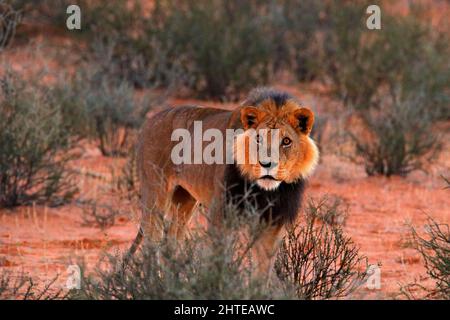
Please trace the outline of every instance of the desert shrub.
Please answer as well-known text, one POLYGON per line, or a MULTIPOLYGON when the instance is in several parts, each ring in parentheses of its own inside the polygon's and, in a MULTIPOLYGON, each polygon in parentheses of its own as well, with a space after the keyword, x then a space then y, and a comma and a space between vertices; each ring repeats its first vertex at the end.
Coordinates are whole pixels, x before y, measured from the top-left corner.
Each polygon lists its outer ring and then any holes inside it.
POLYGON ((178 81, 188 92, 199 97, 226 100, 236 100, 244 92, 257 85, 266 83, 272 71, 294 69, 298 77, 302 80, 313 78, 318 71, 318 46, 314 46, 316 33, 321 7, 317 2, 305 0, 288 0, 269 2, 257 1, 224 1, 224 0, 185 2, 171 1, 157 1, 147 17, 143 16, 139 3, 133 1, 129 4, 113 1, 105 8, 92 6, 88 14, 93 17, 89 26, 98 39, 91 44, 91 50, 95 50, 99 43, 108 43, 112 39, 116 44, 113 50, 113 60, 119 74, 138 86, 146 86, 156 80, 162 85, 172 84, 175 73, 178 81), (145 71, 149 69, 154 70, 150 75, 145 71))
POLYGON ((63 122, 61 107, 50 103, 48 96, 44 93, 24 82, 16 75, 9 73, 0 79, 0 116, 2 120, 0 124, 0 147, 2 151, 0 155, 0 207, 7 207, 34 202, 48 201, 55 205, 68 200, 76 191, 71 182, 71 175, 67 167, 68 161, 73 158, 71 140, 63 122))
POLYGON ((114 206, 110 204, 100 203, 94 200, 86 200, 82 201, 77 201, 77 204, 82 208, 83 212, 82 218, 83 220, 83 225, 88 226, 95 226, 101 229, 101 230, 105 230, 115 225, 116 220, 118 216, 122 213, 119 209, 114 206))
MULTIPOLYGON (((149 19, 142 7, 141 1, 134 0, 128 1, 115 0, 107 1, 95 1, 81 0, 77 2, 82 12, 82 28, 75 33, 71 32, 71 37, 76 36, 85 47, 78 52, 82 60, 97 64, 96 70, 101 69, 104 74, 121 82, 127 82, 137 88, 153 88, 159 81, 159 76, 164 75, 164 84, 168 87, 172 88, 175 76, 176 68, 169 70, 165 69, 166 65, 166 54, 160 50, 159 43, 155 42, 152 35, 145 31, 145 23, 149 19)), ((17 7, 22 8, 27 12, 27 17, 33 16, 40 22, 46 21, 54 27, 66 30, 65 21, 67 17, 66 8, 72 2, 64 0, 60 0, 50 7, 51 1, 45 0, 38 1, 32 6, 20 0, 15 0, 18 2, 17 7)), ((171 64, 176 65, 176 58, 171 64)))
POLYGON ((384 68, 384 64, 373 60, 377 59, 381 60, 381 54, 373 54, 371 45, 375 47, 374 40, 364 42, 362 39, 364 35, 371 36, 365 28, 364 21, 364 5, 360 2, 353 2, 345 4, 337 1, 331 1, 327 9, 327 26, 323 38, 323 51, 326 58, 323 63, 325 75, 329 78, 333 92, 347 104, 354 105, 361 108, 367 107, 363 103, 370 101, 376 90, 381 80, 378 74, 383 74, 383 70, 377 70, 381 67, 384 68), (365 77, 363 84, 361 77, 365 77))
POLYGON ((97 226, 102 230, 114 226, 118 218, 128 217, 132 219, 135 212, 139 212, 140 206, 140 201, 137 172, 134 148, 129 151, 130 156, 128 156, 126 163, 118 168, 111 166, 111 177, 83 170, 80 173, 84 178, 97 180, 101 184, 101 188, 95 190, 92 194, 86 194, 76 200, 76 205, 80 207, 83 213, 82 217, 84 226, 97 226))
POLYGON ((136 151, 134 147, 129 152, 126 164, 122 167, 119 173, 117 174, 113 171, 113 190, 124 197, 128 201, 135 202, 139 202, 140 198, 139 187, 139 182, 137 166, 136 157, 136 151))
POLYGON ((13 8, 10 4, 2 0, 0 2, 0 52, 8 45, 14 36, 16 28, 20 21, 21 16, 18 11, 13 8))
POLYGON ((411 6, 408 16, 392 16, 383 12, 382 29, 370 31, 365 27, 365 4, 361 1, 342 3, 331 1, 326 11, 329 18, 324 28, 323 51, 327 57, 324 61, 324 69, 334 91, 342 100, 352 114, 352 120, 359 119, 358 125, 347 128, 349 138, 355 146, 356 154, 349 157, 356 162, 364 164, 367 175, 406 175, 412 171, 422 169, 435 158, 440 150, 439 138, 433 129, 435 121, 448 117, 448 86, 450 79, 448 64, 448 35, 435 30, 420 18, 417 7, 411 6))
POLYGON ((178 60, 184 73, 189 75, 184 84, 196 94, 202 97, 221 99, 237 99, 241 93, 267 81, 269 74, 271 43, 264 32, 268 32, 268 23, 270 19, 266 17, 266 8, 261 1, 225 1, 221 0, 207 1, 202 0, 189 2, 169 1, 155 1, 155 7, 147 24, 146 32, 152 36, 166 54, 168 63, 178 60))
POLYGON ((417 289, 425 295, 419 298, 436 299, 443 299, 448 300, 450 297, 450 232, 449 225, 440 223, 429 217, 425 230, 425 236, 421 236, 414 227, 411 227, 412 241, 413 246, 420 254, 425 264, 428 276, 434 281, 435 287, 431 289, 424 287, 417 283, 410 284, 402 288, 402 292, 407 298, 414 299, 418 298, 414 293, 417 289))
POLYGON ((68 16, 66 12, 67 7, 73 4, 76 4, 80 6, 82 11, 82 20, 84 23, 84 10, 89 2, 88 0, 77 0, 76 2, 69 0, 36 0, 32 1, 24 0, 6 0, 14 9, 20 11, 22 14, 24 19, 24 23, 28 23, 39 26, 45 25, 53 30, 67 31, 66 20, 68 16))
POLYGON ((92 87, 85 91, 86 94, 83 98, 83 105, 86 109, 90 127, 93 129, 93 135, 99 139, 99 148, 104 155, 123 155, 129 147, 129 142, 128 138, 132 131, 139 128, 145 119, 145 115, 149 108, 145 101, 136 101, 134 97, 134 89, 124 82, 116 85, 111 85, 105 79, 98 84, 98 87, 92 87))
MULTIPOLYGON (((157 1, 150 9, 137 0, 127 1, 116 0, 108 1, 83 1, 76 1, 82 11, 82 30, 75 32, 81 41, 85 40, 86 48, 82 54, 104 56, 105 46, 110 52, 110 65, 115 67, 111 75, 127 81, 139 88, 153 86, 155 82, 166 87, 174 84, 174 79, 186 89, 178 92, 190 93, 199 97, 226 100, 235 100, 254 86, 267 83, 272 71, 284 70, 293 71, 301 81, 315 78, 320 66, 318 42, 316 36, 323 5, 311 0, 283 0, 268 2, 258 0, 246 1, 205 0, 182 2, 174 0, 157 1)), ((40 0, 31 5, 28 1, 14 0, 15 7, 23 11, 26 18, 38 23, 50 23, 53 27, 65 30, 66 6, 71 3, 65 0, 54 1, 40 0)))
POLYGON ((67 294, 60 288, 54 285, 58 278, 57 276, 46 283, 40 284, 36 283, 30 276, 22 272, 20 273, 15 273, 8 271, 0 271, 0 300, 57 300, 64 299, 67 294))
POLYGON ((344 199, 338 196, 333 196, 327 195, 317 200, 313 198, 309 199, 305 212, 306 210, 307 219, 311 220, 316 220, 331 226, 345 225, 348 214, 349 206, 344 199))
POLYGON ((359 110, 364 110, 371 107, 380 107, 383 97, 391 95, 393 100, 404 101, 412 92, 421 91, 426 94, 425 104, 427 108, 440 110, 448 115, 448 86, 450 79, 450 74, 448 66, 448 35, 433 29, 430 25, 421 19, 418 12, 424 8, 411 5, 409 15, 405 16, 391 15, 383 10, 382 25, 381 30, 368 30, 365 24, 367 4, 363 1, 352 1, 344 3, 340 1, 331 1, 327 7, 323 31, 323 65, 325 74, 337 96, 341 98, 346 105, 359 110))
POLYGON ((341 298, 347 296, 362 284, 366 277, 365 257, 359 255, 358 249, 349 237, 345 236, 340 226, 336 224, 320 223, 318 217, 318 211, 322 217, 334 215, 339 205, 331 204, 327 207, 326 198, 316 202, 310 202, 309 206, 306 211, 305 222, 296 224, 291 227, 282 243, 275 265, 275 269, 278 277, 282 282, 290 285, 295 291, 298 299, 320 299, 341 298))
POLYGON ((88 59, 93 60, 102 67, 102 72, 106 73, 111 77, 125 81, 138 88, 153 87, 160 82, 158 77, 161 72, 168 78, 165 84, 169 87, 173 85, 173 70, 163 70, 165 54, 157 49, 158 45, 145 30, 146 17, 142 10, 140 1, 126 1, 115 0, 106 2, 95 2, 84 5, 86 24, 84 32, 87 42, 88 49, 85 54, 88 59))
POLYGON ((25 281, 23 278, 19 281, 11 279, 11 276, 4 271, 2 271, 0 275, 0 299, 6 299, 6 298, 15 296, 19 290, 24 285, 25 281))
POLYGON ((441 144, 438 135, 433 131, 434 113, 425 107, 424 98, 419 95, 415 95, 399 103, 393 102, 393 104, 388 103, 379 110, 371 110, 361 115, 362 123, 366 133, 361 134, 357 129, 350 129, 348 133, 355 145, 357 158, 350 158, 359 164, 361 158, 368 175, 378 174, 387 176, 396 175, 404 176, 412 171, 426 168, 429 163, 434 160, 441 148, 441 144))
POLYGON ((255 261, 252 256, 252 248, 264 226, 260 224, 259 213, 249 204, 245 206, 247 211, 236 214, 237 207, 231 204, 227 207, 223 225, 219 228, 212 227, 207 230, 202 229, 191 232, 184 241, 174 242, 167 234, 167 226, 163 227, 165 237, 161 241, 155 242, 147 241, 139 252, 129 259, 124 268, 120 257, 108 256, 105 264, 101 263, 94 273, 84 276, 81 290, 71 292, 71 299, 96 299, 277 299, 281 298, 300 299, 322 299, 343 297, 357 287, 364 278, 364 272, 359 272, 355 269, 358 263, 362 261, 357 249, 348 237, 344 236, 340 227, 326 225, 318 226, 315 218, 309 219, 307 224, 294 226, 295 232, 289 233, 278 255, 275 268, 276 272, 270 280, 261 278, 254 273, 255 261))
MULTIPOLYGON (((72 298, 93 299, 258 299, 267 299, 276 293, 264 290, 266 281, 253 276, 251 265, 250 248, 257 234, 255 220, 250 218, 239 218, 235 216, 226 222, 221 230, 213 228, 206 231, 200 231, 193 233, 184 241, 175 242, 168 236, 167 231, 161 241, 156 242, 147 241, 143 246, 128 262, 125 268, 121 267, 121 259, 116 257, 109 257, 106 268, 98 268, 94 274, 83 279, 81 290, 72 292, 72 298), (250 231, 243 242, 243 233, 238 231, 249 226, 250 231)), ((276 296, 283 296, 281 290, 276 296)))
POLYGON ((153 103, 158 103, 161 96, 157 98, 145 93, 137 96, 132 85, 125 81, 118 80, 94 66, 91 62, 77 72, 72 80, 64 80, 53 89, 53 98, 63 106, 63 116, 71 134, 81 137, 95 138, 103 155, 108 156, 121 156, 126 154, 133 142, 133 138, 145 119, 146 115, 153 103))
POLYGON ((271 29, 266 35, 271 38, 273 44, 272 47, 271 59, 275 70, 286 69, 293 73, 295 77, 301 81, 311 80, 317 77, 320 72, 320 62, 317 58, 320 54, 320 48, 318 38, 321 27, 321 21, 320 14, 324 9, 324 5, 322 2, 310 0, 281 0, 279 1, 274 1, 270 7, 271 29))

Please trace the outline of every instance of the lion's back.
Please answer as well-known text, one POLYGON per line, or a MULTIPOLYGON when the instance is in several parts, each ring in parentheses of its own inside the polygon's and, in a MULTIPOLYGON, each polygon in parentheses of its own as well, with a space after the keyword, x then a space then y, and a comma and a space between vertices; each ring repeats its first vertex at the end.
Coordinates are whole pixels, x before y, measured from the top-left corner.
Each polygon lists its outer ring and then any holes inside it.
POLYGON ((220 129, 224 133, 229 124, 231 112, 226 110, 199 107, 197 106, 181 106, 163 110, 148 118, 141 131, 137 146, 137 158, 138 172, 141 183, 141 187, 145 189, 149 192, 158 192, 155 190, 166 190, 170 189, 170 182, 179 177, 184 177, 184 180, 192 180, 191 177, 195 177, 196 184, 193 188, 201 188, 202 182, 213 179, 214 169, 210 165, 205 169, 206 164, 194 164, 186 166, 176 166, 171 160, 172 149, 180 141, 172 141, 171 137, 174 130, 179 129, 186 129, 194 136, 194 121, 201 121, 203 131, 210 128, 220 129), (206 175, 211 175, 211 179, 207 179, 206 175))

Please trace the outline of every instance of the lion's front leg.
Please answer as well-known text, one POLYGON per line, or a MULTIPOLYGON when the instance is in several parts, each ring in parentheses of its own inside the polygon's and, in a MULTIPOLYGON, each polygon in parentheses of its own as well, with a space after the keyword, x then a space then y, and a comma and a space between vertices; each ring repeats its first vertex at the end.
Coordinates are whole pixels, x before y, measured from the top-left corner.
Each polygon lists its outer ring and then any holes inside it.
POLYGON ((256 275, 260 277, 269 279, 270 274, 274 264, 276 258, 277 250, 285 232, 285 228, 284 225, 275 225, 273 226, 269 226, 263 231, 256 241, 254 245, 253 250, 255 254, 253 255, 256 259, 256 275))

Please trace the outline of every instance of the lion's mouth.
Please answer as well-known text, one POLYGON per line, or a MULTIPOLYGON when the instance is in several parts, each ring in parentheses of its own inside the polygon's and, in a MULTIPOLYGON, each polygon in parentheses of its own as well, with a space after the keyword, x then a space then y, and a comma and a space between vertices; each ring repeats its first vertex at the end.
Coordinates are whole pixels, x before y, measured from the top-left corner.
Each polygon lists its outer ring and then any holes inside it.
POLYGON ((265 175, 259 178, 260 179, 266 179, 271 180, 278 181, 277 179, 270 175, 265 175))
POLYGON ((261 188, 268 191, 272 191, 278 188, 281 183, 281 181, 269 175, 266 175, 256 180, 256 184, 261 188))

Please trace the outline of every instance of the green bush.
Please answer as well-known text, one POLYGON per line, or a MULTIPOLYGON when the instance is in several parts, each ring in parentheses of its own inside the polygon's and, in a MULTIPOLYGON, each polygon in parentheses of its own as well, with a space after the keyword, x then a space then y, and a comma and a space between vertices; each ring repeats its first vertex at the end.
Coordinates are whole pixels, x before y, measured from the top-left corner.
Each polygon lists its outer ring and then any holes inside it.
POLYGON ((355 145, 357 157, 350 158, 359 164, 361 158, 368 175, 374 175, 378 174, 387 176, 396 175, 404 176, 412 171, 426 168, 429 163, 434 160, 441 149, 441 144, 439 138, 433 130, 435 115, 425 107, 424 98, 419 95, 401 103, 395 103, 390 108, 388 104, 379 110, 371 110, 361 115, 364 127, 369 133, 361 134, 354 129, 349 129, 349 134, 355 145))
MULTIPOLYGON (((83 10, 85 19, 83 34, 87 40, 88 49, 85 53, 86 60, 92 60, 101 65, 101 69, 111 77, 128 82, 137 88, 154 87, 158 79, 156 75, 164 64, 165 54, 156 50, 157 44, 145 30, 146 18, 143 13, 139 1, 129 1, 113 0, 106 2, 85 3, 83 10)), ((167 70, 163 70, 167 77, 166 86, 171 86, 172 74, 167 70)))
MULTIPOLYGON (((281 0, 269 2, 259 0, 245 1, 206 0, 194 1, 160 0, 144 15, 141 2, 114 0, 105 2, 81 0, 77 2, 82 11, 82 30, 75 32, 81 41, 85 40, 88 50, 83 52, 86 56, 107 54, 113 71, 110 75, 127 81, 139 88, 158 85, 171 87, 175 82, 183 86, 181 93, 189 93, 198 97, 225 100, 238 100, 243 93, 260 84, 266 84, 273 72, 286 70, 293 71, 300 80, 308 80, 316 77, 319 69, 317 30, 323 5, 311 0, 281 0), (110 52, 104 52, 105 46, 110 52)), ((65 0, 51 1, 41 0, 31 5, 23 0, 13 0, 15 7, 23 11, 25 17, 31 21, 49 24, 54 28, 65 29, 65 9, 69 3, 65 0)))
POLYGON ((366 280, 366 269, 365 258, 359 255, 358 249, 351 239, 343 234, 343 229, 335 222, 323 218, 334 216, 343 210, 337 202, 331 203, 325 198, 316 202, 311 201, 305 215, 305 223, 298 223, 290 228, 282 244, 275 264, 275 268, 278 278, 284 283, 293 288, 298 298, 307 300, 316 299, 325 299, 346 297, 355 290, 366 280))
POLYGON ((449 96, 448 87, 450 80, 448 35, 437 31, 419 17, 418 11, 424 9, 411 4, 409 16, 390 15, 383 10, 381 30, 368 30, 365 23, 366 16, 365 9, 367 5, 364 1, 354 1, 343 3, 339 1, 331 1, 326 10, 326 24, 324 28, 322 61, 326 78, 331 83, 333 91, 346 105, 359 110, 365 110, 372 107, 379 108, 383 97, 389 96, 395 101, 404 101, 412 92, 421 91, 426 95, 424 102, 427 108, 440 110, 448 115, 448 108, 449 96))
POLYGON ((301 81, 307 81, 316 78, 320 73, 322 62, 317 58, 320 56, 319 35, 321 28, 321 20, 320 15, 324 8, 324 3, 319 1, 309 0, 280 0, 273 2, 270 8, 271 26, 270 31, 265 34, 272 39, 272 48, 271 59, 275 70, 287 70, 293 73, 295 77, 301 81))
POLYGON ((192 230, 184 240, 173 241, 167 234, 168 225, 164 226, 164 237, 158 242, 146 241, 140 250, 124 264, 120 257, 107 255, 98 262, 98 268, 89 275, 81 263, 82 274, 81 288, 68 291, 62 290, 55 285, 56 278, 46 284, 41 291, 30 276, 0 272, 0 298, 5 299, 17 298, 30 299, 99 299, 103 300, 116 299, 333 299, 345 297, 365 281, 366 273, 358 270, 359 264, 364 260, 351 240, 344 235, 339 225, 319 224, 313 213, 339 210, 337 205, 324 206, 321 200, 316 203, 311 202, 305 213, 305 222, 293 225, 284 240, 275 263, 275 272, 270 279, 256 276, 252 248, 263 230, 257 210, 249 204, 244 212, 237 213, 237 207, 231 203, 226 208, 226 215, 220 228, 212 227, 207 230, 192 230))
MULTIPOLYGON (((9 4, 15 10, 21 13, 24 23, 28 23, 51 26, 54 29, 67 30, 66 25, 66 21, 67 17, 66 10, 69 5, 74 4, 73 1, 67 0, 36 0, 32 1, 24 0, 2 0, 9 4)), ((23 38, 26 36, 19 31, 18 36, 23 38)), ((77 1, 77 3, 84 2, 85 0, 77 1)))
POLYGON ((395 16, 383 11, 381 30, 368 30, 365 23, 366 16, 365 11, 366 5, 362 0, 345 3, 333 1, 326 6, 327 21, 324 27, 323 46, 323 62, 325 78, 329 81, 334 92, 344 103, 352 113, 353 120, 359 119, 360 128, 353 126, 347 130, 356 148, 356 156, 349 157, 358 162, 364 164, 368 175, 405 175, 414 170, 424 169, 426 164, 435 158, 440 150, 440 143, 433 126, 434 122, 448 117, 448 103, 450 98, 448 88, 450 80, 448 35, 435 30, 421 18, 417 10, 421 8, 411 5, 408 16, 395 16))
MULTIPOLYGON (((230 1, 216 0, 210 1, 204 0, 183 2, 170 0, 170 1, 155 1, 155 9, 147 22, 146 33, 152 37, 166 55, 169 64, 177 61, 182 73, 189 75, 184 84, 196 94, 202 97, 220 99, 238 99, 240 94, 259 84, 263 84, 268 80, 270 63, 271 43, 267 35, 270 30, 269 20, 267 16, 267 7, 260 1, 230 1)), ((169 65, 167 69, 171 70, 173 66, 169 65)))
POLYGON ((157 97, 149 99, 150 94, 144 94, 140 97, 136 97, 135 90, 128 82, 117 80, 97 67, 91 62, 81 68, 71 80, 62 79, 53 91, 53 99, 63 106, 63 112, 64 120, 71 133, 77 136, 98 139, 99 147, 103 155, 110 156, 125 155, 133 142, 132 138, 145 120, 146 114, 154 103, 160 102, 157 97))
POLYGON ((129 3, 115 0, 105 5, 87 5, 84 10, 87 22, 85 33, 96 39, 90 43, 90 50, 96 52, 99 46, 114 42, 111 61, 116 65, 116 71, 119 76, 140 87, 156 83, 167 86, 173 84, 174 77, 192 94, 200 97, 227 100, 237 100, 242 93, 257 85, 266 83, 273 71, 293 69, 300 80, 310 79, 316 76, 319 65, 316 35, 322 6, 311 0, 282 0, 267 3, 259 0, 245 1, 206 0, 182 2, 174 0, 157 1, 147 17, 142 14, 141 5, 136 0, 129 3))
POLYGON ((326 195, 318 200, 313 199, 309 199, 306 211, 307 215, 307 219, 321 221, 321 222, 330 226, 344 226, 346 222, 348 215, 349 206, 347 202, 340 197, 335 195, 331 196, 326 195))
POLYGON ((2 151, 0 155, 0 207, 8 207, 35 202, 50 201, 51 204, 58 204, 67 200, 76 192, 67 167, 68 161, 74 156, 70 150, 72 146, 69 133, 63 123, 62 111, 59 105, 52 104, 45 93, 39 91, 12 74, 8 73, 0 79, 0 147, 2 151))

